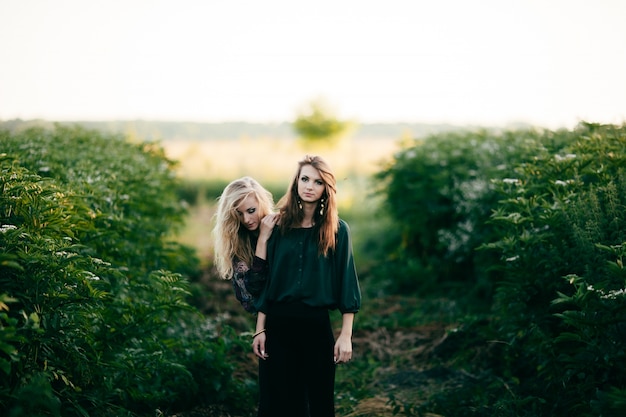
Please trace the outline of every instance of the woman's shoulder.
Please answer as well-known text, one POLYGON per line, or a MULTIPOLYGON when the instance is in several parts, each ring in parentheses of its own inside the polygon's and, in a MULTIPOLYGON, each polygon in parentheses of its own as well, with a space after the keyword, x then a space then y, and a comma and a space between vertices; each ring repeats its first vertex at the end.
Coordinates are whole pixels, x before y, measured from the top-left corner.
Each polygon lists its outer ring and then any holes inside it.
POLYGON ((339 218, 338 224, 339 222, 338 233, 339 234, 349 234, 350 232, 350 228, 348 223, 344 220, 340 218, 339 218))

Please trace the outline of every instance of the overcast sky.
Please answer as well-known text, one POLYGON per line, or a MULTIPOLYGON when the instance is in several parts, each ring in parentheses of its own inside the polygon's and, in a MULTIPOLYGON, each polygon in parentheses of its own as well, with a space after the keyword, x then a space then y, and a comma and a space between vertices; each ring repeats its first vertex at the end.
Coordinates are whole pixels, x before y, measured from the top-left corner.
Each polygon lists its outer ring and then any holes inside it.
POLYGON ((74 0, 0 0, 0 120, 42 118, 52 120, 150 119, 192 121, 291 121, 299 108, 318 96, 330 103, 339 116, 363 122, 433 122, 499 124, 521 121, 551 128, 572 127, 581 120, 614 123, 626 122, 626 1, 620 0, 317 0, 313 1, 283 0, 116 0, 96 1, 74 0))

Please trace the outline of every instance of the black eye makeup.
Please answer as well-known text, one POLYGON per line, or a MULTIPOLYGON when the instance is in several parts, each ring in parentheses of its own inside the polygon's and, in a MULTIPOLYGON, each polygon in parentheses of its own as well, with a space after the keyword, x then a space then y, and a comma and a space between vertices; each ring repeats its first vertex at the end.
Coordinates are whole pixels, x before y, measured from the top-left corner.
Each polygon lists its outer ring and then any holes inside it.
MULTIPOLYGON (((248 214, 252 214, 256 212, 257 210, 257 208, 256 207, 252 207, 247 209, 244 211, 248 214)), ((236 212, 238 216, 242 216, 243 214, 243 212, 238 209, 236 209, 236 212)))
MULTIPOLYGON (((311 179, 307 176, 303 176, 299 179, 303 182, 307 182, 311 179)), ((322 180, 318 179, 313 181, 316 183, 314 184, 319 185, 324 185, 324 182, 322 180)))

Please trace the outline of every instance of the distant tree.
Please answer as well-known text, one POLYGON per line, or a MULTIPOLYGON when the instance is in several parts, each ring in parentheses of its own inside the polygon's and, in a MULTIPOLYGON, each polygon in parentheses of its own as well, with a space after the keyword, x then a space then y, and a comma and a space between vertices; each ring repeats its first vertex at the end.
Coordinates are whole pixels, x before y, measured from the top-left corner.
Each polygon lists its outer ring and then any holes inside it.
POLYGON ((314 99, 308 103, 303 110, 298 113, 293 126, 300 139, 305 143, 310 144, 321 144, 331 146, 336 145, 340 139, 348 133, 355 124, 350 121, 343 121, 338 119, 328 104, 323 99, 314 99))

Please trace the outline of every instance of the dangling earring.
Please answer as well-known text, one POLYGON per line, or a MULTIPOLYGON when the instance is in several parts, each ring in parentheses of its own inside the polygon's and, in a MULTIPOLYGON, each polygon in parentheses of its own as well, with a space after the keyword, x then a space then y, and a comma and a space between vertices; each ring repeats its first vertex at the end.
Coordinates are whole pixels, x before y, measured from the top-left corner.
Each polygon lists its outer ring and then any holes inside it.
POLYGON ((320 201, 320 210, 319 212, 320 216, 323 216, 324 210, 324 201, 323 197, 320 201))
POLYGON ((302 204, 300 199, 297 200, 299 209, 301 210, 303 209, 302 204))

